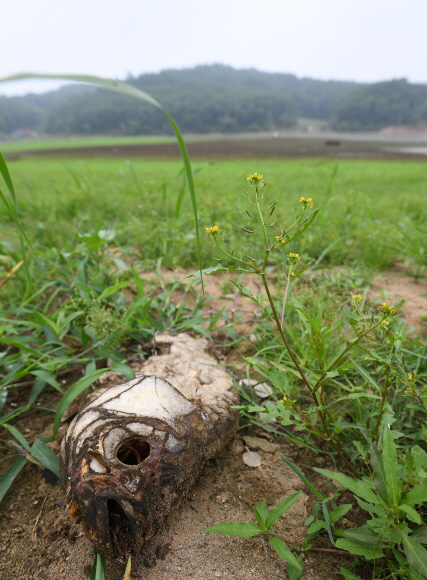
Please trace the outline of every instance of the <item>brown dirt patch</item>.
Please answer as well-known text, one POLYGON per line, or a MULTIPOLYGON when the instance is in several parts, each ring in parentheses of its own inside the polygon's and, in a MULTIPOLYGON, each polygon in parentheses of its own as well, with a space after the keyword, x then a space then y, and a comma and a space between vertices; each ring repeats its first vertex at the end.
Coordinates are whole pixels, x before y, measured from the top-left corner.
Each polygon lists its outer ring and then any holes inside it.
POLYGON ((373 282, 371 292, 372 296, 377 298, 381 296, 381 292, 385 291, 384 300, 391 303, 397 303, 401 298, 405 298, 405 303, 401 310, 401 316, 406 320, 408 327, 416 328, 418 332, 424 335, 427 334, 427 321, 423 319, 427 314, 427 279, 417 279, 407 274, 401 269, 395 271, 385 272, 375 278, 373 282))
MULTIPOLYGON (((255 135, 243 137, 216 138, 211 136, 195 141, 188 140, 187 147, 191 159, 269 158, 306 157, 395 159, 426 160, 426 156, 407 153, 392 148, 397 144, 384 141, 365 140, 331 140, 324 136, 305 138, 300 136, 275 138, 255 135)), ((54 156, 71 158, 116 156, 121 157, 150 157, 171 159, 182 157, 177 143, 156 143, 158 144, 114 145, 83 147, 57 148, 38 150, 30 150, 11 153, 5 155, 6 159, 10 161, 29 156, 54 156)))

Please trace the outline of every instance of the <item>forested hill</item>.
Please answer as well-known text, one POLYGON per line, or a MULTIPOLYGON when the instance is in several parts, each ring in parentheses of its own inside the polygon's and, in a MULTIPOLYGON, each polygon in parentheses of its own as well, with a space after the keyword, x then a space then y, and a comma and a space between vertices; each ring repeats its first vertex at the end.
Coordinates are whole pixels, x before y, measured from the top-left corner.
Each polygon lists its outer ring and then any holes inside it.
MULTIPOLYGON (((422 124, 427 122, 427 85, 411 85, 403 80, 367 85, 336 81, 323 81, 286 74, 265 73, 254 70, 236 70, 219 64, 182 70, 170 70, 155 74, 146 74, 126 80, 155 97, 171 112, 184 132, 203 133, 273 130, 292 127, 299 117, 328 121, 334 128, 352 130, 380 128, 385 125, 408 124, 422 124)), ((170 134, 170 126, 164 115, 150 105, 116 94, 81 86, 70 86, 46 94, 12 98, 0 97, 0 133, 9 134, 18 129, 33 129, 42 133, 59 134, 170 134)))

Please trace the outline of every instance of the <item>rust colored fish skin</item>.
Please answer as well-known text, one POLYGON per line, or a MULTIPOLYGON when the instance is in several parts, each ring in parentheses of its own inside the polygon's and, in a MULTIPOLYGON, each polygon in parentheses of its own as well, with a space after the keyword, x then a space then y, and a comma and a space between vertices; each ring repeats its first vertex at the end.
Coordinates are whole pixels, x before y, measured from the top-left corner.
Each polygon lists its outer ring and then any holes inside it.
POLYGON ((129 553, 136 555, 142 551, 144 557, 151 557, 168 517, 188 493, 206 461, 218 453, 233 437, 237 428, 238 412, 229 406, 236 401, 236 395, 228 392, 219 393, 214 402, 210 395, 209 406, 200 398, 189 400, 168 382, 158 377, 142 376, 106 391, 83 408, 76 416, 62 442, 60 458, 63 480, 65 484, 70 515, 80 512, 89 539, 99 553, 108 559, 126 563, 129 553))

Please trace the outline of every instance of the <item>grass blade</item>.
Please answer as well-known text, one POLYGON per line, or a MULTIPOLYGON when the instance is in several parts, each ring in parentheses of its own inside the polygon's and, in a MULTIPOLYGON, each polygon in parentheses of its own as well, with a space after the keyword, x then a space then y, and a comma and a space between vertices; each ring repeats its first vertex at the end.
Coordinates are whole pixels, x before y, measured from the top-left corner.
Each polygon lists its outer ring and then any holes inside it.
POLYGON ((11 485, 28 460, 24 457, 19 457, 6 472, 3 476, 0 482, 0 501, 1 501, 11 485))
POLYGON ((97 370, 90 374, 79 379, 67 392, 62 399, 56 411, 54 422, 52 439, 56 436, 60 423, 62 417, 64 413, 73 400, 94 382, 104 374, 109 369, 106 368, 97 370))
POLYGON ((2 426, 8 430, 17 440, 29 453, 31 451, 30 446, 23 435, 18 431, 18 429, 13 426, 6 423, 5 422, 2 426))
POLYGON ((60 463, 59 459, 55 453, 40 439, 36 439, 34 443, 31 448, 31 452, 34 457, 45 467, 51 471, 57 476, 59 480, 62 480, 60 470, 60 463))
POLYGON ((5 182, 13 201, 14 209, 10 205, 2 191, 0 189, 0 197, 7 211, 20 230, 20 238, 21 254, 27 281, 27 287, 31 290, 32 286, 31 282, 31 278, 28 266, 28 262, 24 245, 24 237, 33 253, 36 254, 20 223, 17 213, 17 202, 16 195, 11 177, 7 166, 2 154, 0 152, 0 172, 5 182))
POLYGON ((123 580, 131 580, 131 555, 129 555, 129 556, 126 568, 125 573, 123 580))
POLYGON ((204 532, 209 533, 219 533, 232 536, 246 537, 250 537, 258 535, 264 533, 262 529, 258 526, 256 524, 240 522, 231 522, 229 523, 218 524, 204 529, 204 532))
POLYGON ((322 508, 325 521, 330 541, 333 546, 335 545, 332 532, 331 525, 329 512, 327 506, 325 502, 322 503, 322 508))
POLYGON ((280 453, 276 454, 289 466, 310 490, 322 503, 325 498, 326 497, 311 484, 311 483, 293 463, 282 455, 280 453))

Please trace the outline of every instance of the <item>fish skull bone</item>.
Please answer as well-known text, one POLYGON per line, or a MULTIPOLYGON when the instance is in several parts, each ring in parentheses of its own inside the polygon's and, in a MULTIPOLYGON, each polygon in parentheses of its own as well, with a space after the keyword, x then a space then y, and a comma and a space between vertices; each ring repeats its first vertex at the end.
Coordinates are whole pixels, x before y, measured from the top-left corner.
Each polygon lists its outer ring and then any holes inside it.
POLYGON ((205 462, 227 444, 234 434, 237 424, 237 412, 229 408, 229 396, 206 399, 208 406, 199 401, 192 402, 163 378, 152 376, 142 376, 107 390, 81 410, 71 424, 62 444, 61 457, 63 480, 66 484, 68 504, 73 512, 82 514, 88 536, 97 550, 107 558, 123 561, 130 552, 137 553, 143 548, 149 551, 151 542, 161 530, 168 516, 188 492, 205 462))

